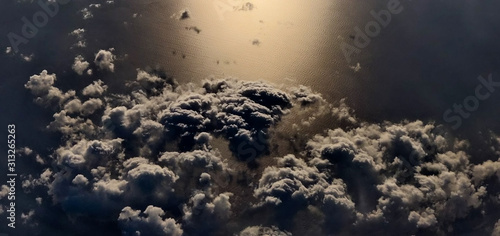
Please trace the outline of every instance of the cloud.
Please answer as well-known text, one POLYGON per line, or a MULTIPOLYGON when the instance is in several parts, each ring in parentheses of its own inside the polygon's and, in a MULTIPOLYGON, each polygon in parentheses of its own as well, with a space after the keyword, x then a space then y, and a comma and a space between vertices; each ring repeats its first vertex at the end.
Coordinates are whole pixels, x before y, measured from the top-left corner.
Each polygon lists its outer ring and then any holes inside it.
POLYGON ((346 99, 344 98, 339 101, 339 102, 338 106, 334 106, 332 109, 332 114, 335 119, 340 122, 351 125, 355 125, 359 122, 358 121, 354 114, 354 110, 347 105, 346 103, 346 99))
POLYGON ((427 228, 437 224, 437 220, 432 209, 428 208, 424 212, 420 214, 415 211, 411 211, 408 217, 408 220, 413 223, 417 225, 418 228, 427 228))
POLYGON ((72 180, 72 184, 79 185, 87 185, 89 183, 88 179, 84 176, 80 174, 79 174, 72 180))
POLYGON ((361 69, 362 68, 359 62, 355 65, 357 66, 350 66, 351 69, 355 72, 359 72, 361 69))
POLYGON ((229 199, 232 195, 231 193, 222 193, 217 196, 213 197, 206 193, 195 193, 183 209, 184 214, 183 218, 185 223, 185 229, 188 234, 198 235, 203 234, 209 234, 224 226, 224 225, 232 214, 229 199))
MULTIPOLYGON (((424 124, 420 121, 395 124, 387 123, 379 125, 363 123, 361 126, 347 131, 342 129, 330 130, 326 136, 315 136, 308 144, 309 154, 314 157, 311 161, 324 173, 331 173, 334 177, 341 178, 347 185, 347 189, 352 189, 349 194, 356 197, 354 201, 358 213, 358 231, 365 228, 375 228, 384 232, 382 222, 393 222, 399 225, 390 232, 406 231, 410 229, 431 228, 434 232, 450 230, 446 225, 456 220, 468 217, 470 212, 482 208, 483 199, 487 192, 484 186, 474 184, 473 169, 482 167, 471 165, 468 161, 470 157, 458 147, 452 143, 442 142, 443 137, 435 132, 436 128, 431 124, 424 124), (406 215, 407 221, 401 221, 401 215, 406 215)), ((477 179, 485 179, 481 176, 477 179)))
POLYGON ((140 235, 163 236, 179 236, 183 235, 183 231, 180 225, 175 220, 171 218, 167 218, 163 219, 165 212, 161 208, 150 205, 141 214, 141 210, 134 210, 130 207, 125 207, 121 212, 118 218, 118 221, 122 230, 123 235, 135 235, 139 232, 140 235))
POLYGON ((75 113, 76 113, 80 112, 82 104, 80 100, 78 99, 74 99, 65 104, 64 108, 66 112, 70 114, 75 113))
POLYGON ((156 75, 155 75, 139 69, 137 69, 137 75, 136 79, 141 86, 146 89, 150 90, 161 85, 165 80, 156 75))
POLYGON ((116 58, 116 57, 112 52, 112 50, 109 51, 105 50, 99 50, 95 57, 94 62, 101 70, 107 70, 113 72, 114 72, 114 61, 116 58))
MULTIPOLYGON (((355 205, 351 198, 347 192, 347 187, 341 179, 331 179, 326 174, 321 172, 315 167, 309 165, 302 160, 291 154, 278 159, 277 166, 268 167, 264 170, 257 187, 254 191, 254 196, 261 201, 256 207, 270 207, 277 211, 277 216, 289 215, 289 219, 280 217, 272 220, 287 228, 293 229, 293 224, 290 220, 303 211, 309 212, 308 205, 314 206, 325 214, 328 219, 324 219, 329 225, 354 224, 355 210, 355 205)), ((327 229, 327 233, 339 233, 332 229, 327 229)))
POLYGON ((56 80, 56 75, 54 74, 48 74, 47 70, 43 70, 41 74, 39 75, 35 75, 31 76, 29 81, 25 84, 25 88, 31 90, 34 95, 40 95, 48 93, 48 92, 52 87, 52 86, 56 80))
POLYGON ((249 2, 246 2, 240 5, 237 4, 233 6, 233 9, 237 11, 252 11, 255 7, 253 3, 249 2))
POLYGON ((83 103, 81 109, 81 111, 82 115, 87 116, 92 114, 97 110, 102 108, 103 107, 103 103, 101 99, 95 98, 91 98, 83 103))
POLYGON ((73 63, 72 68, 78 75, 82 75, 84 71, 88 68, 89 64, 81 55, 78 55, 74 60, 74 65, 73 63))
POLYGON ((500 160, 495 161, 487 160, 487 161, 479 165, 475 165, 473 168, 473 176, 476 183, 480 182, 486 179, 495 175, 500 181, 500 160))
POLYGON ((85 29, 81 28, 78 28, 69 33, 69 35, 76 37, 77 41, 78 39, 77 43, 74 44, 74 46, 82 48, 86 47, 86 41, 84 37, 85 33, 85 29))
POLYGON ((191 16, 191 14, 189 10, 188 9, 184 9, 182 10, 178 11, 180 12, 175 13, 170 17, 177 20, 185 20, 190 18, 191 16))
POLYGON ((48 74, 48 70, 44 70, 38 75, 34 75, 30 77, 30 79, 24 86, 31 91, 32 94, 36 96, 35 102, 48 106, 54 104, 61 105, 67 100, 75 95, 75 91, 71 90, 65 93, 64 93, 58 88, 53 86, 56 80, 56 74, 48 74))
POLYGON ((9 187, 6 185, 2 185, 1 188, 0 195, 0 199, 1 199, 8 195, 9 191, 9 187))
POLYGON ((107 91, 108 87, 109 86, 105 85, 103 81, 99 80, 95 81, 91 84, 87 86, 82 90, 82 94, 85 96, 95 97, 99 97, 101 96, 107 91))
MULTIPOLYGON (((39 172, 24 176, 23 190, 37 193, 42 211, 36 210, 29 221, 37 223, 40 212, 49 212, 48 205, 58 209, 47 214, 59 214, 56 218, 78 218, 82 224, 109 222, 124 234, 227 235, 291 235, 318 235, 341 234, 349 235, 380 234, 435 234, 458 233, 459 223, 471 228, 478 227, 477 216, 496 208, 500 167, 498 157, 479 163, 472 162, 467 141, 453 138, 439 125, 417 121, 370 123, 357 118, 344 99, 332 104, 305 86, 286 88, 262 82, 250 82, 231 79, 206 79, 200 84, 179 84, 158 71, 138 69, 128 84, 126 93, 108 93, 108 87, 100 80, 94 81, 77 94, 73 91, 64 92, 56 87, 56 75, 44 71, 31 77, 25 86, 43 105, 54 105, 53 121, 46 127, 60 135, 61 141, 45 159, 39 172), (292 122, 282 123, 285 128, 303 125, 314 129, 323 116, 331 123, 330 129, 313 136, 302 135, 300 128, 289 132, 297 132, 297 141, 289 136, 277 141, 295 142, 296 150, 282 148, 277 158, 271 147, 281 148, 270 132, 284 120, 292 122)), ((114 55, 104 59, 112 52, 101 50, 97 66, 112 72, 114 55)), ((487 221, 487 227, 479 227, 477 233, 490 234, 494 223, 487 221)))
POLYGON ((84 20, 90 19, 93 18, 93 15, 91 11, 87 8, 83 8, 80 12, 81 13, 84 20))
POLYGON ((243 231, 239 232, 239 236, 259 236, 263 235, 274 236, 291 236, 292 234, 288 232, 284 232, 279 230, 276 226, 268 227, 256 226, 246 227, 243 231))
POLYGON ((494 229, 491 235, 493 236, 500 235, 500 220, 498 220, 495 225, 494 228, 494 229))
POLYGON ((21 59, 26 62, 31 62, 33 60, 34 56, 34 54, 27 55, 23 54, 20 54, 21 59))

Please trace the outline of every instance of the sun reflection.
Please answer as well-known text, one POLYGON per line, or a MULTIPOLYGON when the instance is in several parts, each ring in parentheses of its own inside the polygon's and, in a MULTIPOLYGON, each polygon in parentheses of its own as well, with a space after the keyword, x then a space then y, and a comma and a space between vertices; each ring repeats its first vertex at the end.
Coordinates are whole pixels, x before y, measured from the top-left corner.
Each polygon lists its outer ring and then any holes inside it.
POLYGON ((318 56, 321 43, 327 40, 325 32, 331 14, 329 10, 334 3, 329 1, 314 0, 310 1, 270 0, 254 0, 249 6, 247 1, 221 0, 208 0, 204 1, 190 0, 179 4, 179 9, 185 8, 189 9, 191 15, 190 19, 179 21, 180 27, 191 29, 195 27, 200 30, 199 34, 190 30, 183 31, 180 37, 185 44, 187 55, 191 58, 185 63, 190 63, 187 68, 197 70, 205 76, 211 74, 217 76, 234 76, 251 80, 262 79, 277 83, 289 83, 305 76, 311 76, 314 72, 314 65, 320 60, 318 56))

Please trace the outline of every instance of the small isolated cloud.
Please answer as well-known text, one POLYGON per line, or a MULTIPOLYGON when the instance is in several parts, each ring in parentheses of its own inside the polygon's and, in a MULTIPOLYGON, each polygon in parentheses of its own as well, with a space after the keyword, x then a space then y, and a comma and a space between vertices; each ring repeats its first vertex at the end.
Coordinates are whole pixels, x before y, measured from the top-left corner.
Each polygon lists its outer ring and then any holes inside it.
POLYGON ((10 54, 12 51, 12 47, 6 47, 5 53, 8 54, 10 54))
POLYGON ((177 20, 185 20, 190 18, 191 16, 191 14, 189 10, 188 9, 184 9, 182 10, 178 11, 180 12, 175 13, 170 17, 177 20))
POLYGON ((252 11, 255 7, 253 3, 249 2, 246 2, 242 4, 241 5, 237 4, 233 6, 233 9, 237 11, 252 11))
POLYGON ((2 199, 6 196, 8 195, 9 191, 9 187, 6 185, 2 185, 1 188, 0 195, 0 199, 2 199))
POLYGON ((116 57, 112 52, 113 50, 108 51, 106 50, 99 50, 95 57, 94 62, 101 70, 107 70, 113 72, 114 72, 114 61, 116 58, 116 57))
POLYGON ((76 36, 78 39, 82 39, 84 35, 85 31, 85 29, 81 28, 77 28, 79 29, 76 29, 71 32, 70 31, 70 35, 76 36))
POLYGON ((75 57, 74 62, 72 66, 72 69, 79 75, 83 75, 83 72, 89 67, 89 63, 82 57, 84 56, 78 55, 79 56, 75 57))
POLYGON ((93 14, 92 13, 88 8, 85 8, 81 10, 80 13, 81 13, 84 20, 90 19, 93 18, 93 14))
POLYGON ((190 27, 185 27, 186 30, 191 30, 197 33, 198 35, 201 31, 201 29, 200 29, 196 26, 188 26, 190 27))
POLYGON ((85 29, 81 28, 78 28, 69 33, 69 35, 76 37, 77 41, 78 39, 77 43, 74 44, 74 46, 82 48, 86 47, 86 40, 84 39, 85 29))
POLYGON ((33 60, 34 56, 34 54, 27 55, 23 54, 20 54, 21 59, 26 62, 31 62, 33 60))
POLYGON ((351 69, 355 72, 359 72, 361 70, 361 66, 359 62, 354 66, 350 66, 351 69))

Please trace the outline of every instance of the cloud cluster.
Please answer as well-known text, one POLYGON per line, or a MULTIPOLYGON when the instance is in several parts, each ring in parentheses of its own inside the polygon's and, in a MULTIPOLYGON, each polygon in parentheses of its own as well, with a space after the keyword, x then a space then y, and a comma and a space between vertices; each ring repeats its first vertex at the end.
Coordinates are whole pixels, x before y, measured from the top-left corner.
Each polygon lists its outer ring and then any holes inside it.
POLYGON ((141 210, 134 210, 129 207, 125 207, 121 212, 119 216, 118 221, 121 227, 123 235, 141 235, 162 236, 166 235, 171 236, 179 236, 183 235, 183 231, 178 223, 174 219, 170 218, 163 219, 165 212, 160 208, 149 205, 141 214, 141 210))
MULTIPOLYGON (((135 81, 129 83, 130 94, 107 94, 108 86, 101 80, 94 81, 79 92, 71 91, 65 93, 55 87, 56 75, 43 70, 39 75, 33 75, 25 85, 40 102, 55 109, 54 120, 46 127, 63 135, 63 140, 45 164, 41 174, 26 176, 22 186, 28 191, 45 188, 47 193, 43 202, 49 201, 60 206, 66 214, 86 218, 92 217, 104 221, 119 221, 123 234, 133 234, 147 226, 160 228, 165 232, 179 233, 183 231, 194 234, 225 231, 224 224, 232 213, 230 199, 233 194, 221 191, 230 183, 232 172, 225 159, 211 145, 215 137, 225 139, 236 157, 242 157, 245 150, 237 147, 242 143, 249 145, 257 141, 266 143, 268 129, 279 121, 297 99, 286 92, 261 82, 246 82, 229 79, 207 79, 200 87, 193 84, 180 86, 160 73, 137 70, 135 81), (174 219, 163 219, 165 212, 174 219), (136 209, 146 209, 143 213, 136 209)), ((96 66, 113 71, 114 57, 110 51, 101 50, 96 57, 96 66)), ((257 155, 262 154, 267 150, 263 149, 257 155)))
POLYGON ((381 232, 385 232, 384 226, 388 221, 392 225, 391 232, 411 232, 415 233, 432 232, 444 233, 453 231, 456 220, 466 218, 485 208, 483 200, 488 193, 486 187, 482 185, 486 178, 494 174, 496 166, 490 161, 477 165, 471 164, 465 149, 467 145, 462 141, 453 141, 444 137, 434 125, 416 121, 397 124, 388 123, 380 124, 363 124, 348 131, 340 129, 330 130, 326 136, 318 135, 308 142, 308 153, 311 158, 310 162, 323 172, 333 177, 342 179, 347 185, 348 192, 354 199, 357 217, 354 232, 367 228, 381 232), (489 172, 480 171, 486 168, 489 172))
POLYGON ((63 93, 59 88, 53 86, 56 80, 56 74, 49 74, 47 70, 43 70, 39 75, 34 75, 30 77, 29 81, 25 84, 25 88, 31 91, 32 94, 36 97, 35 100, 37 103, 45 105, 62 104, 70 98, 75 96, 75 91, 71 90, 67 92, 63 93))
MULTIPOLYGON (((451 137, 442 127, 419 121, 385 122, 377 124, 364 122, 356 117, 353 110, 342 100, 337 104, 329 104, 318 94, 303 86, 285 89, 262 82, 249 82, 232 79, 206 79, 201 85, 191 84, 180 85, 158 71, 138 70, 134 80, 127 83, 129 92, 112 95, 102 80, 94 81, 80 91, 63 92, 55 86, 56 76, 45 71, 31 77, 25 86, 36 97, 35 101, 55 109, 54 120, 46 127, 62 135, 61 141, 49 157, 42 157, 40 173, 24 175, 23 189, 33 193, 39 208, 26 214, 26 222, 38 222, 48 211, 46 204, 57 208, 56 215, 90 223, 97 222, 112 225, 125 235, 362 235, 370 233, 385 234, 454 234, 466 222, 481 235, 498 231, 498 223, 487 221, 488 227, 478 227, 480 217, 499 217, 491 209, 499 209, 500 160, 496 157, 482 163, 474 163, 468 153, 468 142, 451 137), (265 157, 272 149, 271 129, 287 117, 298 125, 314 128, 321 116, 327 116, 336 126, 310 138, 295 150, 276 158, 265 157), (261 162, 266 166, 241 165, 243 161, 261 162), (225 145, 229 153, 217 149, 225 145), (243 185, 239 178, 243 175, 247 180, 243 185), (242 169, 252 174, 242 174, 242 169)), ((110 51, 100 50, 94 63, 101 69, 114 71, 114 56, 110 51)), ((36 152, 26 147, 21 153, 31 156, 36 152)), ((290 136, 285 142, 294 142, 290 136)))

